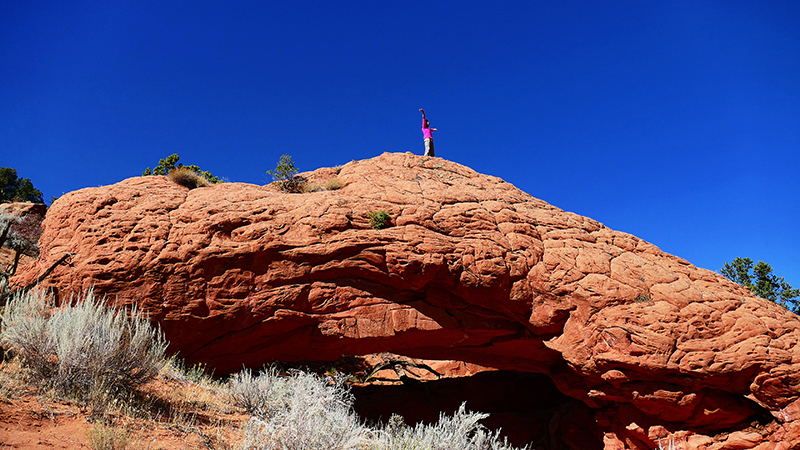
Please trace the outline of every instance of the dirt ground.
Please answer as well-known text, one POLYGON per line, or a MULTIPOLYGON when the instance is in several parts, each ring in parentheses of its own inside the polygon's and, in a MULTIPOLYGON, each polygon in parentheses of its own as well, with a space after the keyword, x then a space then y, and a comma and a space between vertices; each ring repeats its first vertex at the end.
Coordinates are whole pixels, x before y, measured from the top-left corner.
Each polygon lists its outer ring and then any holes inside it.
POLYGON ((27 386, 20 386, 10 395, 0 397, 0 449, 137 449, 154 450, 209 449, 221 450, 234 448, 241 434, 241 427, 248 418, 219 399, 208 389, 187 381, 169 380, 163 377, 146 387, 150 401, 134 412, 129 405, 121 408, 111 407, 99 413, 88 406, 53 398, 27 386))

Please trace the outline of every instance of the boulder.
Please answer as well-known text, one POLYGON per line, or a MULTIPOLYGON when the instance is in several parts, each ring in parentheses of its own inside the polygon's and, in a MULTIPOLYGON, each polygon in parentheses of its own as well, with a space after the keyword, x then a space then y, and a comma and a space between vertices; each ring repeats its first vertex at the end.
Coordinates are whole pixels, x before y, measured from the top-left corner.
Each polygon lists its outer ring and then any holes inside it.
POLYGON ((344 355, 390 352, 416 358, 462 361, 498 369, 546 375, 561 393, 588 407, 598 447, 652 449, 667 437, 686 448, 706 448, 735 439, 736 448, 753 448, 774 441, 800 445, 800 321, 797 316, 711 271, 701 269, 634 236, 609 229, 597 221, 556 208, 495 177, 483 175, 451 161, 408 154, 390 154, 303 174, 310 186, 322 186, 334 178, 342 188, 292 194, 267 186, 227 183, 189 190, 160 176, 135 177, 110 186, 84 189, 61 196, 47 211, 38 260, 16 276, 18 284, 28 282, 65 253, 73 254, 69 266, 58 267, 45 283, 62 299, 91 288, 117 304, 137 304, 159 323, 176 351, 189 362, 204 362, 221 374, 280 360, 334 360, 344 355), (383 210, 391 217, 385 229, 372 229, 368 215, 383 210))

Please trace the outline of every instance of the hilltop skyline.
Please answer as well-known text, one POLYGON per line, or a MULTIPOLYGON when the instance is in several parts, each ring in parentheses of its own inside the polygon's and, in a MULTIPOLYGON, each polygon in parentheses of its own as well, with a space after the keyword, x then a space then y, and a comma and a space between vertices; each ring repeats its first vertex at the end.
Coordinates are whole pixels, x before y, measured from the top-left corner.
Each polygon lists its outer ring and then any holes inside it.
POLYGON ((700 267, 716 271, 737 256, 766 261, 793 286, 800 287, 800 239, 797 235, 800 156, 800 4, 791 1, 648 4, 630 1, 588 5, 577 2, 430 3, 423 9, 411 4, 357 4, 250 2, 89 2, 62 4, 11 0, 0 6, 0 166, 13 168, 43 192, 45 200, 76 189, 110 184, 138 175, 171 154, 229 181, 266 184, 281 154, 291 155, 301 172, 372 157, 386 151, 423 153, 419 108, 423 108, 435 128, 436 155, 504 179, 537 198, 641 238, 700 267))

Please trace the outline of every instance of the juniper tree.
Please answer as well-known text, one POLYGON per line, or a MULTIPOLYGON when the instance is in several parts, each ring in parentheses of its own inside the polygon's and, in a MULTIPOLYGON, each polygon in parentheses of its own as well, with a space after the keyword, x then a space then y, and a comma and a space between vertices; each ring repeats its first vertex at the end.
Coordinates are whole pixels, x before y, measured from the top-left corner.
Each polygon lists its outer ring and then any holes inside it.
POLYGON ((769 264, 762 261, 755 263, 749 258, 736 257, 732 262, 724 264, 720 272, 725 277, 748 288, 755 295, 774 302, 797 314, 800 314, 800 303, 797 299, 800 295, 800 289, 792 288, 784 279, 773 274, 773 269, 769 264))
POLYGON ((42 192, 35 188, 30 180, 26 178, 19 178, 15 169, 4 167, 0 167, 0 203, 15 201, 20 201, 38 203, 44 203, 42 196, 42 192))
POLYGON ((216 184, 223 182, 219 178, 214 176, 209 171, 204 171, 195 165, 191 165, 185 166, 178 162, 179 158, 178 154, 172 154, 166 158, 159 160, 159 165, 152 169, 148 166, 142 174, 143 176, 156 175, 167 175, 172 171, 176 169, 182 168, 190 170, 207 179, 209 183, 216 184))

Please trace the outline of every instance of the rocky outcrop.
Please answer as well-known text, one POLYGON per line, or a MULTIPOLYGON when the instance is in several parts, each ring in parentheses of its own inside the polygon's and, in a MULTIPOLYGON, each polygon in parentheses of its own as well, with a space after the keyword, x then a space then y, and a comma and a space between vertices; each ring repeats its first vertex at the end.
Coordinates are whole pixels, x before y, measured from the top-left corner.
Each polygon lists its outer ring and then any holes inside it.
POLYGON ((674 439, 682 448, 795 448, 800 445, 800 319, 779 306, 751 295, 747 290, 629 234, 613 231, 594 220, 558 209, 519 190, 504 181, 439 158, 426 158, 408 154, 389 154, 303 175, 319 186, 336 177, 342 189, 290 195, 269 187, 230 183, 190 190, 157 176, 133 178, 105 187, 85 189, 62 196, 48 209, 38 262, 17 277, 22 284, 66 253, 74 254, 70 267, 58 267, 45 283, 62 297, 91 288, 121 304, 137 303, 160 323, 175 349, 190 362, 204 361, 221 373, 276 360, 333 360, 341 356, 389 351, 411 357, 463 361, 499 369, 547 375, 561 393, 590 408, 596 444, 609 449, 657 447, 660 438, 674 439), (372 229, 367 214, 384 210, 392 218, 387 229, 372 229))
MULTIPOLYGON (((0 215, 9 215, 22 217, 31 216, 36 217, 30 224, 37 226, 44 217, 47 210, 46 205, 41 203, 21 202, 10 202, 6 203, 0 203, 0 215)), ((23 267, 33 262, 35 258, 24 252, 18 255, 16 251, 10 248, 2 247, 0 250, 0 271, 6 272, 11 270, 14 265, 14 261, 17 256, 21 259, 18 262, 18 267, 23 267)))

